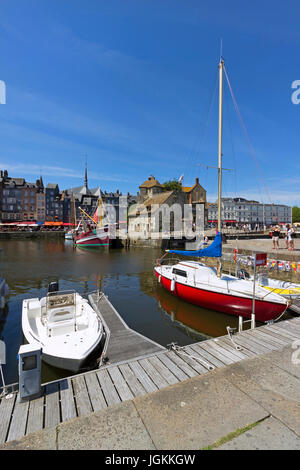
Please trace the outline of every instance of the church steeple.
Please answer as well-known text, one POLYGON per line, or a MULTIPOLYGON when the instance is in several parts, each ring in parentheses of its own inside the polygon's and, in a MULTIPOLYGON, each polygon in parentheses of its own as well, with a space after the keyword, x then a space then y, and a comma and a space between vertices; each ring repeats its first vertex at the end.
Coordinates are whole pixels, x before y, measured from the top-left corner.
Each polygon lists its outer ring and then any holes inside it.
POLYGON ((85 171, 84 186, 87 190, 88 189, 88 185, 87 170, 87 158, 86 156, 85 167, 85 171))

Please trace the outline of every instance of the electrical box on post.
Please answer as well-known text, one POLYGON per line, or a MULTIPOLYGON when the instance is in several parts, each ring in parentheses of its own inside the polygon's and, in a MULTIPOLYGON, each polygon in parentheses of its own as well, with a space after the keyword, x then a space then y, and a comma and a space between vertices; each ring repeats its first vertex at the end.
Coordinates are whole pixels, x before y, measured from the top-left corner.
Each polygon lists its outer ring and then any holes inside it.
POLYGON ((42 348, 39 342, 33 343, 20 346, 18 355, 19 361, 19 401, 22 402, 37 398, 41 395, 41 366, 42 348))

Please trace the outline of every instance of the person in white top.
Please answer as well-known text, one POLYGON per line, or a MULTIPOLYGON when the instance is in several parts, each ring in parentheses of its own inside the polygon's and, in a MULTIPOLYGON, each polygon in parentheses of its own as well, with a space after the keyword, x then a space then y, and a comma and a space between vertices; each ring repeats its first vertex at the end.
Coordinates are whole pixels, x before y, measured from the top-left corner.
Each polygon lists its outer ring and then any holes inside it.
POLYGON ((294 249, 294 238, 293 240, 294 232, 295 232, 293 227, 288 224, 287 225, 287 237, 288 249, 291 251, 295 250, 294 249))

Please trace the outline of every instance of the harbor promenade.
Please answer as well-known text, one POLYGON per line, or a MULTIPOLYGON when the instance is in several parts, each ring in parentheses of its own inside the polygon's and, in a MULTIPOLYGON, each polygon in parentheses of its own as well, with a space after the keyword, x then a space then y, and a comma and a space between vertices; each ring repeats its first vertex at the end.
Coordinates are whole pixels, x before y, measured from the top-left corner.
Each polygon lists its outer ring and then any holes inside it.
POLYGON ((232 251, 236 248, 238 248, 239 253, 246 251, 250 254, 257 251, 268 253, 267 254, 269 258, 274 258, 292 260, 300 260, 300 234, 298 234, 298 238, 294 238, 294 245, 295 249, 293 251, 289 251, 286 247, 285 240, 282 238, 279 239, 279 249, 273 249, 273 242, 271 237, 267 238, 243 239, 228 239, 226 244, 223 245, 224 253, 230 250, 232 251))
POLYGON ((179 351, 162 351, 143 359, 127 361, 48 385, 49 394, 39 399, 23 404, 12 410, 15 397, 8 400, 3 398, 0 405, 2 440, 6 441, 0 449, 65 449, 144 450, 259 449, 300 449, 300 353, 300 317, 234 334, 234 345, 227 336, 196 343, 179 351), (38 421, 40 429, 32 432, 38 421), (68 420, 63 419, 69 409, 68 420), (9 401, 12 405, 9 413, 8 406, 9 401), (62 385, 69 384, 69 389, 62 385))

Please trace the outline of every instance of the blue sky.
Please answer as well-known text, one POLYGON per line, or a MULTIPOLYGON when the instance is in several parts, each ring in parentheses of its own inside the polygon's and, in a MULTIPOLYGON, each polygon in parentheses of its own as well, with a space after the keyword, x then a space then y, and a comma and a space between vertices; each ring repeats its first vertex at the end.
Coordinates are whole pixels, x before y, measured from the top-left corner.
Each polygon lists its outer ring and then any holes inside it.
POLYGON ((42 174, 45 183, 57 182, 62 189, 83 184, 85 158, 87 154, 89 186, 135 193, 140 185, 151 173, 161 182, 184 175, 184 184, 190 186, 197 176, 207 191, 209 201, 215 201, 217 192, 217 174, 215 169, 206 167, 217 165, 217 131, 218 115, 217 70, 221 37, 226 69, 257 160, 253 158, 226 86, 224 98, 224 124, 223 167, 232 169, 223 173, 223 196, 240 196, 266 202, 300 205, 299 187, 300 182, 299 138, 300 106, 292 103, 292 82, 300 78, 299 2, 241 1, 113 0, 63 0, 2 0, 0 20, 0 79, 6 83, 6 105, 0 105, 0 168, 8 170, 10 176, 23 176, 32 182, 42 174))

